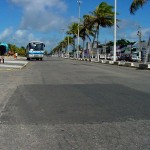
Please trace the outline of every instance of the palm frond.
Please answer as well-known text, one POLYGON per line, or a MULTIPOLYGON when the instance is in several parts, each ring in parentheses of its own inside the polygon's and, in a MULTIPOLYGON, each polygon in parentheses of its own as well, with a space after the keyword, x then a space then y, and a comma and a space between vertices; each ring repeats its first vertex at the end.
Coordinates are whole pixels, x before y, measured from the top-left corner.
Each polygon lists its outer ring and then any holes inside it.
POLYGON ((147 0, 134 0, 131 4, 130 8, 130 12, 131 14, 135 14, 136 11, 140 8, 146 3, 149 1, 147 0))

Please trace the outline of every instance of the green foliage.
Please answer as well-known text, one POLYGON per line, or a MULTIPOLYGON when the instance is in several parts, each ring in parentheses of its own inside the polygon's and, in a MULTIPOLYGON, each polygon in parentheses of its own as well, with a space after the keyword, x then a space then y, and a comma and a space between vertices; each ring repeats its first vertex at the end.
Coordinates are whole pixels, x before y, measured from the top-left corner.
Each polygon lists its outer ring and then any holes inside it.
POLYGON ((84 26, 90 30, 94 28, 95 30, 95 31, 92 47, 93 47, 96 36, 97 38, 97 43, 98 41, 99 35, 99 31, 100 27, 106 28, 107 27, 112 27, 114 24, 114 17, 113 6, 110 5, 105 2, 103 2, 99 4, 94 11, 90 12, 92 13, 88 15, 84 15, 84 26))
POLYGON ((121 47, 121 48, 126 46, 130 44, 130 42, 124 39, 120 39, 122 40, 117 40, 116 45, 121 47))
POLYGON ((130 9, 130 13, 133 14, 140 8, 149 1, 147 0, 133 0, 133 2, 131 4, 130 9))
POLYGON ((45 50, 44 53, 44 55, 48 55, 48 51, 45 50))
POLYGON ((109 41, 109 42, 105 44, 108 46, 113 46, 114 44, 114 42, 113 41, 109 41))
POLYGON ((25 56, 26 52, 26 51, 25 47, 21 46, 22 47, 17 47, 16 45, 12 44, 8 44, 9 50, 9 52, 10 50, 13 55, 16 51, 18 54, 18 55, 25 56))

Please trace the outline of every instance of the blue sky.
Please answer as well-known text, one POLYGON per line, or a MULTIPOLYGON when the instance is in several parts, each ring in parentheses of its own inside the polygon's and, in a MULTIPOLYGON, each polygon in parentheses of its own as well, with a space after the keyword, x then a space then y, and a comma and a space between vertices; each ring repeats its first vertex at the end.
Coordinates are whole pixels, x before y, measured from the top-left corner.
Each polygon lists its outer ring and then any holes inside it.
MULTIPOLYGON (((78 9, 77 0, 0 0, 0 42, 3 42, 15 44, 18 46, 26 46, 29 41, 34 40, 40 40, 44 42, 48 51, 56 45, 65 35, 62 30, 63 29, 67 30, 67 26, 71 24, 72 21, 77 21, 78 13, 78 9)), ((150 28, 149 11, 150 3, 147 3, 143 8, 138 10, 133 16, 129 12, 129 8, 132 0, 117 0, 117 12, 120 14, 116 17, 122 21, 119 24, 120 29, 117 29, 117 39, 125 38, 129 40, 136 41, 138 40, 137 31, 139 26, 141 26, 142 36, 142 40, 147 40, 150 35, 150 28)), ((82 0, 81 9, 81 18, 85 14, 89 14, 90 11, 92 11, 103 1, 99 0, 82 0)), ((113 40, 113 28, 108 28, 104 29, 100 28, 100 42, 103 43, 108 41, 113 40)), ((103 0, 111 5, 114 5, 114 0, 103 0)))

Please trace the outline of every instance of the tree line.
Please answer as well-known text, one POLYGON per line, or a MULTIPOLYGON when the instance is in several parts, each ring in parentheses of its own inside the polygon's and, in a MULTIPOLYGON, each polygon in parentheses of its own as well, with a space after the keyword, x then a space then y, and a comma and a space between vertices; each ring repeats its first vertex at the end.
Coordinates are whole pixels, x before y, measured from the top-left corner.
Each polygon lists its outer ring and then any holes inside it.
MULTIPOLYGON (((26 48, 24 46, 18 47, 14 44, 12 44, 8 43, 8 52, 7 50, 6 55, 15 55, 13 54, 18 53, 18 55, 25 56, 26 54, 26 48)), ((2 42, 0 42, 0 43, 4 43, 2 42)))

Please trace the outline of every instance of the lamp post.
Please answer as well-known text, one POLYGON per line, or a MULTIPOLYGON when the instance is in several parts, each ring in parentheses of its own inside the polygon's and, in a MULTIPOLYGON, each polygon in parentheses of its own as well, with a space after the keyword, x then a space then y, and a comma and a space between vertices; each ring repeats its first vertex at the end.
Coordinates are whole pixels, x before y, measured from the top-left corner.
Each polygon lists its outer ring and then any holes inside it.
MULTIPOLYGON (((64 30, 66 29, 61 29, 62 31, 62 40, 64 40, 64 30)), ((63 42, 62 44, 62 58, 63 56, 63 42)))
POLYGON ((67 46, 68 50, 68 59, 69 57, 69 35, 68 38, 68 48, 67 46))
POLYGON ((116 61, 116 16, 117 4, 117 0, 114 0, 114 10, 115 8, 114 17, 114 54, 113 61, 116 61))
POLYGON ((77 50, 77 60, 79 57, 79 45, 80 41, 79 34, 80 30, 79 32, 80 28, 79 29, 80 24, 80 11, 81 1, 79 0, 77 1, 78 5, 78 37, 77 50))
POLYGON ((141 53, 142 51, 142 47, 141 42, 142 44, 141 40, 142 42, 141 38, 142 38, 141 26, 139 26, 139 29, 137 34, 139 38, 139 58, 141 62, 142 58, 141 53))

